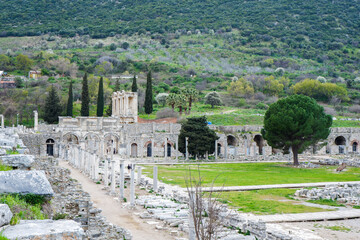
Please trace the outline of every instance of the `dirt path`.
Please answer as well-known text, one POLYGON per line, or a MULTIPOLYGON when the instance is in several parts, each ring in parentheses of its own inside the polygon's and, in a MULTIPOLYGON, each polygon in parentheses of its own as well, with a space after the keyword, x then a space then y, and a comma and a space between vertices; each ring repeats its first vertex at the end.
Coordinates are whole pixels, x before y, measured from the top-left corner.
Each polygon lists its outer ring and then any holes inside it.
MULTIPOLYGON (((164 240, 168 240, 175 239, 169 232, 165 231, 160 231, 155 229, 156 224, 149 225, 146 221, 155 221, 152 219, 142 219, 137 215, 145 211, 145 209, 139 206, 133 210, 128 209, 122 207, 120 203, 114 197, 107 195, 105 190, 102 190, 103 186, 95 183, 85 176, 78 170, 69 165, 68 162, 63 161, 59 161, 60 166, 71 170, 71 177, 81 183, 83 190, 89 193, 94 204, 98 208, 102 209, 102 215, 105 216, 108 221, 115 225, 125 228, 130 231, 132 235, 134 240, 144 240, 149 239, 164 240)), ((138 194, 140 191, 138 188, 137 190, 138 194)), ((128 194, 126 190, 124 194, 128 194)))

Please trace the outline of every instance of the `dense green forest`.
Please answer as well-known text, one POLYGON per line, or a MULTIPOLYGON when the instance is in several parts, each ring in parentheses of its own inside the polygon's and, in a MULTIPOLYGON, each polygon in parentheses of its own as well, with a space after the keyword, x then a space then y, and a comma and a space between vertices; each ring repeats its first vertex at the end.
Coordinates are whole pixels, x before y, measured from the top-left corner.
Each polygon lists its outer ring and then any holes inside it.
POLYGON ((50 32, 66 36, 70 36, 87 34, 93 37, 103 37, 118 34, 128 34, 149 32, 154 33, 174 32, 178 30, 201 31, 229 31, 233 28, 240 30, 245 42, 258 38, 270 40, 274 38, 284 38, 288 40, 295 40, 294 44, 302 44, 305 49, 309 42, 323 48, 333 48, 333 42, 342 41, 349 42, 359 40, 360 18, 359 20, 360 5, 357 0, 310 0, 306 1, 292 0, 265 0, 261 1, 249 0, 189 0, 185 1, 169 0, 127 0, 121 1, 99 0, 82 0, 78 1, 64 0, 50 0, 46 1, 40 0, 27 1, 19 0, 2 0, 0 4, 1 11, 0 16, 0 31, 3 36, 26 36, 39 35, 50 32))

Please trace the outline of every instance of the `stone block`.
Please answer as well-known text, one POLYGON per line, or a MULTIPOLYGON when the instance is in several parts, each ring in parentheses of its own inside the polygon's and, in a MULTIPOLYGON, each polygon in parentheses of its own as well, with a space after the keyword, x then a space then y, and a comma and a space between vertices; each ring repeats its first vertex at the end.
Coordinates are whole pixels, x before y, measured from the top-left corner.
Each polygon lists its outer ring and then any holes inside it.
POLYGON ((5 149, 0 149, 0 156, 6 155, 7 154, 5 149))
POLYGON ((35 157, 32 155, 17 154, 15 155, 10 155, 1 157, 1 161, 4 163, 2 164, 20 169, 26 169, 30 168, 33 162, 35 157))
POLYGON ((5 193, 34 194, 48 196, 53 196, 54 192, 49 182, 46 177, 45 173, 42 171, 33 171, 16 170, 12 171, 0 171, 0 193, 5 193))
POLYGON ((13 215, 10 209, 7 204, 0 204, 0 227, 5 226, 3 225, 7 225, 9 224, 11 219, 13 215))
POLYGON ((20 223, 16 225, 7 227, 3 233, 4 236, 12 240, 14 239, 21 240, 31 240, 40 239, 47 240, 54 239, 59 240, 64 239, 73 239, 75 240, 84 239, 85 234, 79 223, 72 220, 56 220, 58 221, 50 220, 27 220, 25 221, 20 221, 20 223))

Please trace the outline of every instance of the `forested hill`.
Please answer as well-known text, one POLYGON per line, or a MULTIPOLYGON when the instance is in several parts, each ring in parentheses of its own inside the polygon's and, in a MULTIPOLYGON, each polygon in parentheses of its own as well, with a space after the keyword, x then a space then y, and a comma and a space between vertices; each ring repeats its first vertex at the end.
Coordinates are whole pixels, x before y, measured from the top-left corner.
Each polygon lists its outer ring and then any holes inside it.
POLYGON ((292 39, 296 37, 300 40, 315 41, 321 45, 319 41, 357 40, 359 39, 360 20, 359 16, 360 8, 360 1, 355 0, 229 0, 102 0, 3 0, 0 3, 0 30, 1 36, 13 36, 36 35, 51 32, 65 36, 71 36, 75 34, 89 34, 93 37, 104 37, 119 33, 123 34, 142 33, 148 31, 155 33, 174 32, 181 29, 187 31, 204 30, 208 29, 228 31, 232 28, 240 29, 242 35, 246 37, 260 37, 266 39, 288 37, 292 39))

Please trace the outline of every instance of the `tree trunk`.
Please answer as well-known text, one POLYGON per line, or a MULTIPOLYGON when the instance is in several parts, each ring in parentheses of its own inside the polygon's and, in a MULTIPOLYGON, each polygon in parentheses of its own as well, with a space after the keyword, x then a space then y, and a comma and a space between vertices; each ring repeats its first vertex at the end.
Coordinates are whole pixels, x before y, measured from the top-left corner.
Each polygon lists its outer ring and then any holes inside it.
POLYGON ((179 114, 182 115, 182 106, 180 106, 179 109, 179 114))
POLYGON ((292 145, 293 159, 293 164, 294 166, 298 166, 299 165, 298 158, 298 147, 293 147, 292 145))
POLYGON ((188 114, 192 113, 191 112, 192 102, 192 98, 190 98, 189 101, 189 105, 188 114))

